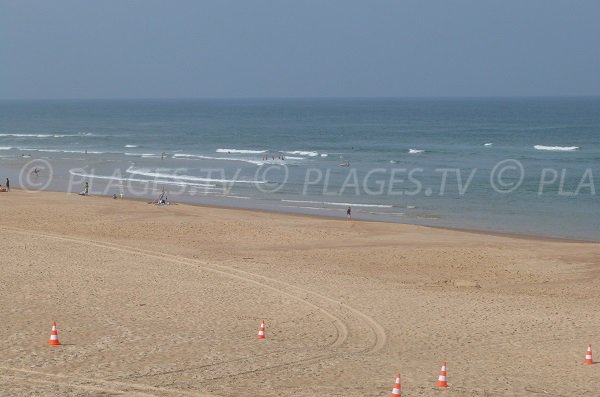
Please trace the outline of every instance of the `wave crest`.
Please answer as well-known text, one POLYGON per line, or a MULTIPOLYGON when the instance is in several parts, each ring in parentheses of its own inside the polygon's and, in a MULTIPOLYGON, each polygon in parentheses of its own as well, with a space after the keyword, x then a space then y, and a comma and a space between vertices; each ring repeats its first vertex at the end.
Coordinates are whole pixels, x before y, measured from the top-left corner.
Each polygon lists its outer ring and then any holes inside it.
POLYGON ((258 154, 265 153, 268 151, 266 150, 261 150, 241 149, 224 149, 220 148, 215 151, 218 153, 228 153, 249 154, 258 154))
MULTIPOLYGON (((130 174, 153 178, 168 179, 180 182, 185 181, 197 183, 199 182, 212 183, 239 183, 262 184, 266 181, 252 180, 224 179, 186 175, 164 172, 167 171, 171 171, 170 169, 156 168, 158 169, 140 168, 136 169, 135 167, 131 166, 125 171, 130 174)), ((178 170, 183 172, 183 169, 178 170)))
POLYGON ((552 146, 536 145, 533 147, 537 150, 554 151, 574 151, 580 149, 580 147, 576 146, 552 146))
POLYGON ((29 138, 55 138, 76 137, 89 136, 93 136, 93 133, 66 134, 34 134, 14 133, 4 133, 0 135, 0 137, 6 137, 29 138))
POLYGON ((296 150, 294 151, 284 151, 283 153, 295 155, 299 155, 303 156, 314 157, 319 156, 319 153, 314 151, 306 151, 296 150))

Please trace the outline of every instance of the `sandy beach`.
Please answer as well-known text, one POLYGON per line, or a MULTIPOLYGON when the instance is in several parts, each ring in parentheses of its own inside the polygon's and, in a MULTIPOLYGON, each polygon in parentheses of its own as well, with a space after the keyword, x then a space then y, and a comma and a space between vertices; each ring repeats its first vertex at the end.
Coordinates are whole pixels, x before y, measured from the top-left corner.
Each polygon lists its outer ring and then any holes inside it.
POLYGON ((0 192, 2 255, 0 277, 2 356, 0 364, 0 396, 388 396, 399 371, 405 396, 600 396, 600 365, 582 364, 588 343, 600 350, 600 268, 600 244, 526 238, 437 229, 408 225, 364 222, 186 205, 155 206, 144 202, 52 193, 0 192), (449 388, 441 391, 434 388, 441 363, 447 359, 449 388), (47 347, 52 321, 57 321, 61 347, 47 347), (266 340, 256 338, 261 319, 266 323, 266 340))

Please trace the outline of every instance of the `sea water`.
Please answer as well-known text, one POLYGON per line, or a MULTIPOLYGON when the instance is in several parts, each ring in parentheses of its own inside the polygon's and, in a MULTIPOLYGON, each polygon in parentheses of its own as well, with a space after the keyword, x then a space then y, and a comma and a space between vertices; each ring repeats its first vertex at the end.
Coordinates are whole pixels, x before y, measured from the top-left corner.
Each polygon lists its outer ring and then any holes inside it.
POLYGON ((343 217, 350 206, 353 218, 595 240, 600 240, 599 214, 600 168, 600 98, 477 98, 471 99, 271 99, 0 101, 0 183, 9 176, 12 187, 78 192, 87 180, 91 193, 155 199, 164 192, 170 202, 187 202, 343 217))

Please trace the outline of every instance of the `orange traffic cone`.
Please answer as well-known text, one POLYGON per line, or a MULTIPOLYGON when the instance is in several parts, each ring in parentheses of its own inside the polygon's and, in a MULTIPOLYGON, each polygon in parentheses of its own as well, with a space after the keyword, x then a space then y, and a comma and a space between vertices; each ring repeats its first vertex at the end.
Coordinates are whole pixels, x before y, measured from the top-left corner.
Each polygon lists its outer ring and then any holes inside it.
POLYGON ((591 344, 589 344, 587 350, 585 357, 584 363, 587 364, 594 364, 594 362, 592 358, 592 353, 591 344))
POLYGON ((48 346, 60 346, 61 344, 58 338, 58 335, 56 326, 56 322, 53 322, 52 325, 51 335, 50 339, 48 343, 48 346))
POLYGON ((265 332, 265 325, 264 320, 261 320, 260 328, 257 337, 259 339, 266 339, 265 332))
POLYGON ((443 388, 448 387, 447 380, 447 369, 446 371, 447 362, 444 362, 441 368, 436 386, 439 388, 443 388))
POLYGON ((391 397, 397 396, 401 396, 401 383, 400 374, 397 374, 393 389, 391 393, 391 397))

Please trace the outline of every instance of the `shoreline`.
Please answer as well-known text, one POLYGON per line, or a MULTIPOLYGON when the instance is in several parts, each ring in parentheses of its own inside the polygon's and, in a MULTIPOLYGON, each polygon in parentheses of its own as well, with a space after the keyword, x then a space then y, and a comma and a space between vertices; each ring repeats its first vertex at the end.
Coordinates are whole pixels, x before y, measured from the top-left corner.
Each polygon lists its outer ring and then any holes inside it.
MULTIPOLYGON (((454 227, 438 226, 404 222, 393 222, 381 220, 352 219, 352 222, 371 223, 379 223, 391 225, 397 224, 405 226, 446 231, 507 238, 534 241, 571 243, 600 244, 600 241, 568 238, 511 232, 494 231, 477 229, 454 227)), ((257 208, 250 208, 221 205, 202 203, 180 202, 174 202, 170 205, 198 207, 203 208, 212 208, 224 210, 240 211, 254 213, 286 215, 303 218, 334 220, 347 222, 346 217, 338 217, 327 215, 322 215, 281 210, 282 211, 257 208)), ((50 190, 30 192, 30 194, 48 193, 55 194, 79 195, 78 193, 50 190)), ((123 200, 140 202, 151 204, 147 199, 140 197, 130 197, 123 200)), ((113 200, 112 196, 100 194, 92 194, 87 197, 98 197, 113 200)), ((23 193, 29 192, 19 188, 11 188, 11 191, 17 191, 23 193)), ((121 201, 118 197, 115 201, 121 201)))

